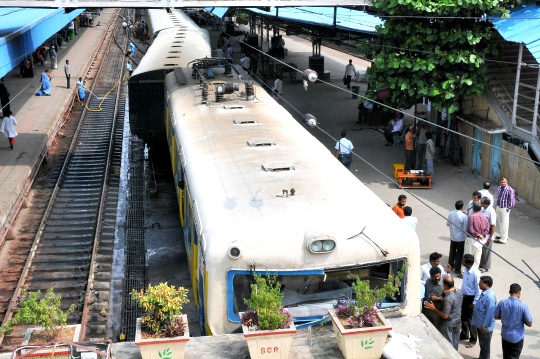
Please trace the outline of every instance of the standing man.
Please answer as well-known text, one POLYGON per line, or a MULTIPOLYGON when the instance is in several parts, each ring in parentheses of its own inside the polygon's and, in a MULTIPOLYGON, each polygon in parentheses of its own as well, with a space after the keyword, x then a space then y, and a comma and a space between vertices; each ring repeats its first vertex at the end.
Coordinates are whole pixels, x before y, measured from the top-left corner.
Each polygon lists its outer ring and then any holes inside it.
POLYGON ((461 322, 461 311, 463 299, 462 293, 455 288, 454 280, 450 275, 443 278, 444 289, 443 310, 441 311, 436 308, 433 303, 426 301, 423 303, 425 308, 434 312, 442 319, 442 323, 440 329, 441 334, 452 344, 457 352, 458 348, 461 322))
POLYGON ((472 209, 474 201, 475 202, 480 202, 482 197, 481 193, 478 191, 474 191, 472 194, 472 198, 469 202, 466 209, 465 213, 468 215, 472 214, 473 213, 472 209))
POLYGON ((460 340, 469 340, 465 347, 471 348, 477 343, 477 330, 471 323, 472 316, 475 305, 480 296, 480 292, 479 283, 481 275, 477 265, 474 262, 474 257, 470 254, 464 254, 462 263, 465 268, 463 276, 457 276, 463 278, 461 290, 463 294, 463 299, 461 315, 461 329, 460 340))
POLYGON ((509 219, 511 210, 515 205, 515 193, 513 188, 508 185, 507 177, 500 177, 500 185, 497 191, 497 205, 496 209, 497 221, 497 228, 499 229, 500 235, 494 242, 497 243, 506 244, 508 240, 509 219))
POLYGON ((404 214, 403 222, 404 220, 412 229, 416 231, 418 221, 417 217, 413 217, 412 214, 412 208, 408 206, 406 206, 403 208, 404 214))
POLYGON ((425 156, 427 139, 425 133, 429 131, 428 125, 424 121, 420 121, 417 126, 417 140, 416 165, 416 169, 421 170, 425 170, 425 156))
POLYGON ((346 81, 345 79, 346 84, 345 84, 348 89, 352 89, 350 85, 352 77, 356 75, 356 71, 354 66, 352 63, 352 59, 350 59, 349 62, 350 63, 346 65, 345 70, 345 74, 344 74, 346 81))
POLYGON ((462 264, 462 260, 464 252, 465 242, 467 235, 468 217, 463 211, 463 207, 464 205, 462 199, 455 202, 455 210, 450 213, 447 221, 447 225, 450 229, 450 240, 451 238, 449 257, 449 266, 453 269, 455 274, 462 274, 461 268, 462 264))
POLYGON ((519 359, 523 347, 525 330, 524 325, 532 327, 532 317, 526 304, 520 302, 521 288, 519 284, 513 283, 510 287, 510 298, 501 300, 497 305, 494 315, 495 319, 500 319, 502 323, 501 335, 502 337, 502 343, 503 359, 519 359))
POLYGON ((436 183, 435 182, 434 177, 434 169, 433 162, 435 155, 435 147, 434 142, 432 139, 432 133, 428 131, 428 132, 425 133, 426 138, 427 138, 425 155, 425 159, 427 171, 432 177, 432 184, 436 183))
POLYGON ((240 63, 244 71, 250 72, 251 68, 251 59, 248 52, 247 53, 246 51, 245 56, 240 59, 240 63))
POLYGON ((131 56, 134 57, 135 55, 136 46, 134 46, 136 45, 132 42, 129 43, 131 54, 131 56))
POLYGON ((405 141, 405 171, 410 171, 413 167, 414 142, 415 141, 416 131, 414 127, 415 126, 411 126, 409 130, 405 136, 404 143, 405 141))
POLYGON ((66 60, 65 67, 64 65, 64 70, 67 82, 67 87, 69 90, 70 86, 70 71, 69 60, 66 60))
POLYGON ((488 197, 483 197, 481 200, 482 213, 488 218, 489 227, 489 231, 485 245, 482 248, 481 258, 480 261, 479 268, 482 273, 488 272, 491 267, 491 255, 492 241, 495 233, 496 221, 496 213, 488 197))
POLYGON ((10 145, 10 149, 13 150, 14 148, 15 138, 18 134, 15 129, 15 125, 17 125, 17 123, 16 119, 12 116, 12 111, 8 110, 5 117, 3 118, 0 129, 0 132, 3 132, 8 139, 10 145))
POLYGON ((51 69, 57 69, 57 58, 56 45, 53 43, 52 42, 49 48, 49 53, 51 64, 51 69))
POLYGON ((398 200, 396 204, 394 205, 392 209, 400 218, 404 218, 405 216, 404 212, 404 208, 406 204, 407 200, 407 196, 403 194, 398 196, 398 200))
POLYGON ((432 310, 428 308, 425 304, 426 302, 430 302, 437 310, 442 311, 443 309, 443 294, 444 290, 441 273, 441 269, 438 267, 432 267, 429 271, 430 277, 425 284, 425 293, 423 301, 424 305, 422 311, 422 312, 431 323, 442 333, 441 328, 442 321, 440 316, 432 310))
POLYGON ((230 43, 226 45, 226 56, 227 60, 231 65, 233 62, 233 51, 230 43))
POLYGON ((471 322, 478 332, 478 337, 480 348, 480 352, 479 359, 490 359, 490 346, 492 334, 495 324, 494 314, 497 304, 495 293, 491 288, 493 284, 493 279, 489 276, 480 276, 479 288, 483 291, 475 305, 471 322))
POLYGON ((351 152, 354 147, 351 141, 346 138, 346 130, 341 130, 341 138, 336 144, 335 148, 336 150, 335 155, 342 163, 346 168, 350 168, 350 164, 352 163, 352 154, 351 152))
POLYGON ((438 267, 441 271, 441 276, 443 277, 447 276, 447 274, 445 270, 441 264, 442 254, 435 252, 434 252, 430 254, 429 258, 429 262, 422 265, 421 268, 421 279, 424 284, 430 277, 430 269, 434 267, 438 267))
POLYGON ((482 208, 480 202, 474 202, 472 207, 473 213, 468 216, 468 234, 473 237, 468 239, 469 243, 471 244, 468 249, 471 252, 467 252, 473 254, 475 264, 479 266, 480 264, 481 257, 483 245, 486 244, 489 237, 489 227, 490 227, 488 219, 481 211, 482 208))
POLYGON ((280 77, 282 77, 280 75, 276 73, 275 78, 274 86, 272 89, 274 97, 280 98, 282 96, 283 84, 283 83, 280 77))
POLYGON ((493 196, 490 192, 489 190, 491 186, 491 184, 489 181, 485 181, 483 184, 483 189, 482 189, 477 192, 480 192, 481 196, 481 198, 486 197, 488 197, 489 198, 492 205, 494 204, 494 200, 493 196))
POLYGON ((282 36, 283 35, 279 35, 278 42, 278 58, 283 59, 284 57, 284 49, 285 41, 282 36))

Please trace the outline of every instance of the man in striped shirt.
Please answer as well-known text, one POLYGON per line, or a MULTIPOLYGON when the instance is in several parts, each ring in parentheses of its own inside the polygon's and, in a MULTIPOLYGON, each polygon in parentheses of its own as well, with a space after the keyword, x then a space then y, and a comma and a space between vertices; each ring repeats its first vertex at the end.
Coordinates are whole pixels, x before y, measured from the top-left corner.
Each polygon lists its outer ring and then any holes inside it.
POLYGON ((499 243, 506 244, 508 240, 509 219, 511 210, 515 205, 515 196, 514 189, 508 185, 507 177, 500 177, 500 185, 497 191, 497 199, 496 208, 497 222, 496 227, 500 234, 494 242, 499 243))

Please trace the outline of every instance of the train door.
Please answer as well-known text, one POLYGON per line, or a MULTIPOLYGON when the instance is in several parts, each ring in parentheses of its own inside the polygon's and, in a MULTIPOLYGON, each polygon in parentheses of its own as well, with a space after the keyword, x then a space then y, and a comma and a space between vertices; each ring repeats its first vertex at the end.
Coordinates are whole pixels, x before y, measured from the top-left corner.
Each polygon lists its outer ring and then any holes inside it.
POLYGON ((490 180, 494 182, 499 182, 500 176, 501 151, 502 150, 498 149, 502 147, 502 134, 494 134, 492 137, 492 145, 497 148, 492 148, 492 153, 490 173, 490 180))
POLYGON ((482 141, 482 131, 479 129, 475 127, 474 130, 474 139, 478 141, 473 141, 472 165, 474 171, 478 173, 482 172, 481 171, 482 149, 482 145, 480 141, 482 141))
POLYGON ((196 278, 197 297, 196 301, 198 317, 200 326, 201 335, 207 335, 206 326, 205 310, 206 306, 205 300, 207 295, 205 291, 206 285, 206 280, 207 276, 205 275, 204 250, 202 247, 204 242, 204 235, 201 235, 200 243, 200 247, 198 251, 198 262, 196 278))

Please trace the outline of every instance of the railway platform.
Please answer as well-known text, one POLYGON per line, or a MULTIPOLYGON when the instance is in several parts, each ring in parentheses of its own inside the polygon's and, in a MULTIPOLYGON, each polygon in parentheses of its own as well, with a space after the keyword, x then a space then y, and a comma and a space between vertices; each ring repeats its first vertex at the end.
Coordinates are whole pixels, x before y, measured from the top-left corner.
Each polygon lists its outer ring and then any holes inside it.
POLYGON ((10 150, 8 140, 4 135, 0 133, 0 186, 2 194, 0 198, 0 245, 12 236, 11 226, 14 217, 22 205, 32 183, 32 179, 43 160, 46 160, 47 152, 54 140, 61 130, 61 125, 71 110, 76 93, 76 83, 79 77, 83 76, 92 65, 93 55, 104 36, 107 29, 106 24, 112 19, 116 17, 115 10, 105 10, 96 19, 93 27, 81 27, 76 37, 58 49, 58 69, 51 69, 50 61, 46 61, 44 66, 34 66, 35 74, 33 78, 19 78, 19 68, 15 69, 5 76, 2 81, 10 94, 11 110, 18 123, 16 129, 19 135, 16 137, 14 149, 10 150), (52 76, 50 96, 34 96, 40 87, 41 73, 47 68, 52 76), (66 88, 66 78, 64 72, 65 61, 69 59, 70 64, 71 78, 71 88, 66 88))
MULTIPOLYGON (((473 191, 481 188, 484 179, 463 166, 454 166, 438 159, 435 165, 435 183, 431 191, 424 191, 399 189, 392 177, 392 165, 404 161, 404 144, 384 147, 385 140, 378 128, 355 124, 358 102, 366 89, 365 83, 352 83, 360 88, 360 98, 354 99, 351 92, 344 87, 341 81, 348 59, 352 58, 357 70, 364 70, 369 66, 369 62, 323 46, 322 53, 325 58, 325 70, 330 72, 328 84, 320 83, 310 84, 305 91, 300 80, 295 82, 284 79, 284 105, 300 122, 302 113, 312 113, 320 123, 318 127, 307 129, 332 151, 341 130, 346 129, 355 147, 351 171, 384 201, 390 205, 395 203, 399 194, 405 193, 408 197, 407 205, 413 207, 413 215, 419 219, 417 232, 421 243, 422 262, 426 262, 430 253, 436 251, 444 254, 443 261, 447 261, 449 239, 446 217, 457 199, 468 201, 473 191)), ((54 139, 58 119, 64 117, 72 102, 76 75, 91 66, 89 52, 96 48, 105 26, 84 29, 67 49, 59 49, 59 68, 53 71, 52 93, 51 97, 35 97, 34 93, 39 86, 39 78, 19 80, 14 73, 6 76, 4 82, 12 96, 12 110, 19 123, 17 127, 19 134, 13 151, 9 150, 7 140, 0 138, 0 185, 3 193, 0 197, 0 223, 5 232, 9 227, 9 214, 20 205, 32 175, 46 154, 47 144, 54 139), (71 64, 72 90, 66 89, 62 66, 68 57, 71 64)), ((494 245, 493 249, 507 260, 530 274, 521 261, 525 259, 539 273, 540 268, 534 258, 540 254, 538 235, 540 231, 540 211, 520 200, 510 217, 510 242, 505 245, 494 245)), ((509 285, 517 281, 522 287, 522 301, 529 305, 533 318, 533 328, 527 328, 522 358, 536 358, 540 340, 539 331, 540 309, 535 302, 539 288, 533 282, 494 254, 492 266, 488 274, 494 278, 494 290, 499 300, 507 297, 509 285)), ((241 333, 221 336, 192 338, 187 348, 186 358, 247 358, 247 346, 241 333)), ((329 325, 302 331, 295 337, 291 358, 340 358, 337 344, 329 325)), ((449 345, 439 334, 425 329, 423 317, 390 319, 404 330, 424 329, 416 335, 428 338, 419 343, 424 358, 458 357, 443 349, 449 345)), ((299 71, 307 68, 312 46, 308 40, 284 35, 288 52, 284 62, 297 64, 299 71)), ((132 343, 114 343, 113 357, 140 359, 139 349, 132 343)), ((494 331, 491 348, 493 358, 501 358, 500 330, 501 326, 499 321, 494 331)), ((467 348, 460 341, 459 354, 465 358, 478 358, 479 347, 467 348)), ((114 16, 113 10, 105 10, 97 20, 104 23, 114 16)), ((240 57, 239 47, 235 42, 235 54, 240 57)), ((497 184, 492 184, 491 194, 495 193, 497 184)), ((461 287, 461 279, 455 278, 457 287, 461 287)), ((0 359, 9 358, 9 354, 1 354, 0 359)), ((38 66, 36 76, 44 69, 38 66)))

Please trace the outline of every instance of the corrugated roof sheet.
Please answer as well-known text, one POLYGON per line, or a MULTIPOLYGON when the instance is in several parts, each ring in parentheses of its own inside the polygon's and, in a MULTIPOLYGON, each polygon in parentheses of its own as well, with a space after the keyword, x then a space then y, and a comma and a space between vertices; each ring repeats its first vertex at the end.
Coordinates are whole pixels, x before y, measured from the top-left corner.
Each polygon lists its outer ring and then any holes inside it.
POLYGON ((526 6, 521 6, 517 9, 511 12, 511 18, 505 19, 491 18, 491 20, 497 30, 505 40, 519 43, 523 43, 539 63, 540 61, 540 7, 536 5, 528 5, 526 6))
POLYGON ((5 76, 9 71, 18 66, 24 58, 47 40, 85 10, 86 9, 76 9, 68 13, 63 9, 13 8, 0 8, 0 78, 5 76))
MULTIPOLYGON (((267 16, 277 16, 280 18, 313 24, 317 24, 325 26, 334 26, 334 7, 271 7, 269 12, 258 8, 248 8, 250 11, 267 16)), ((365 32, 375 33, 375 26, 383 23, 382 19, 362 11, 341 7, 337 7, 336 18, 336 27, 343 29, 348 29, 365 32)))

